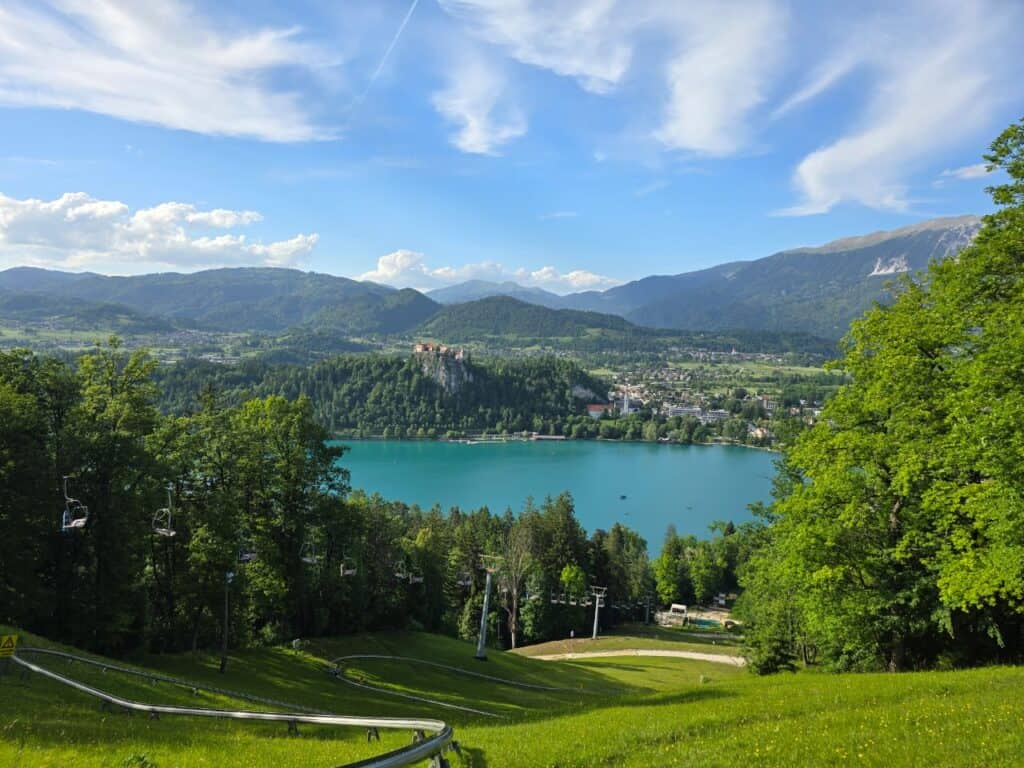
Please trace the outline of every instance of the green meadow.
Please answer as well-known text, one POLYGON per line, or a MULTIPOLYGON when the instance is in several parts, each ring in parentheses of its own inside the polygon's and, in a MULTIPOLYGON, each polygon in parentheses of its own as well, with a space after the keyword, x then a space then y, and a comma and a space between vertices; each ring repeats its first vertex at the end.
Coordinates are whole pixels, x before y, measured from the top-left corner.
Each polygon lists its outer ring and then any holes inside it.
MULTIPOLYGON (((285 646, 232 653, 225 676, 218 673, 216 656, 187 654, 133 658, 132 665, 173 677, 320 710, 353 715, 426 716, 451 722, 464 756, 449 755, 453 766, 755 766, 830 765, 938 766, 1015 765, 1024 751, 1024 669, 999 667, 963 671, 840 675, 806 671, 758 678, 730 665, 673 658, 617 657, 555 662, 532 660, 524 654, 490 651, 488 662, 474 661, 472 644, 427 633, 379 633, 312 642, 299 651, 285 646), (522 689, 405 660, 352 659, 344 663, 343 677, 380 690, 357 688, 327 674, 330 659, 361 654, 377 654, 426 660, 520 682, 550 686, 561 690, 522 689), (440 703, 428 704, 397 697, 392 692, 421 696, 440 703), (471 707, 488 715, 445 707, 441 704, 471 707)), ((299 726, 299 734, 289 734, 284 724, 258 724, 169 716, 155 720, 102 709, 96 700, 34 674, 24 679, 13 665, 0 680, 0 765, 60 768, 213 768, 302 768, 343 765, 408 743, 408 732, 382 732, 381 743, 369 743, 360 729, 299 726)), ((269 709, 264 705, 37 655, 33 662, 107 691, 142 702, 220 708, 269 709)), ((574 641, 573 651, 658 648, 734 653, 733 646, 638 628, 596 641, 574 641)), ((22 646, 59 647, 22 632, 22 646)))

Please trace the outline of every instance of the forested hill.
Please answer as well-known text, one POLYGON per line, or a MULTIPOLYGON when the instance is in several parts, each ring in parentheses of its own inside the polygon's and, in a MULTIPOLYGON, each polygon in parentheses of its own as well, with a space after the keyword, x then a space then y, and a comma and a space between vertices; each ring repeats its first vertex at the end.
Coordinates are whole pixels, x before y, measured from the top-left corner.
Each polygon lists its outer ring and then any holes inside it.
POLYGON ((99 302, 77 300, 66 297, 31 293, 16 293, 0 289, 0 324, 10 326, 43 327, 79 331, 101 330, 126 335, 151 332, 169 332, 175 327, 169 320, 119 305, 99 302))
POLYGON ((819 247, 788 250, 755 260, 723 264, 703 270, 668 276, 651 276, 604 291, 573 294, 562 298, 562 306, 619 314, 639 325, 664 328, 715 330, 741 328, 763 330, 801 331, 834 339, 844 336, 851 321, 877 302, 891 301, 886 285, 903 274, 914 274, 959 252, 971 242, 982 222, 976 215, 932 220, 894 230, 838 240, 819 247))
MULTIPOLYGON (((78 274, 30 268, 18 268, 0 272, 0 288, 19 293, 44 294, 69 300, 115 304, 192 326, 228 331, 280 331, 292 326, 313 322, 321 312, 335 307, 334 323, 346 327, 345 306, 353 306, 357 317, 356 326, 366 326, 367 305, 385 304, 389 300, 395 308, 408 300, 392 288, 330 275, 275 268, 241 268, 208 270, 189 274, 165 273, 123 277, 113 277, 89 273, 78 274)), ((416 293, 428 311, 418 314, 410 324, 417 324, 439 307, 436 303, 416 293)))
POLYGON ((334 433, 399 436, 440 436, 449 431, 522 430, 544 431, 551 425, 582 414, 586 403, 604 400, 609 385, 591 376, 572 362, 550 358, 521 360, 490 360, 483 363, 464 362, 441 356, 386 356, 344 355, 309 366, 269 365, 254 360, 232 368, 194 360, 158 370, 161 405, 166 412, 183 413, 195 410, 203 391, 217 391, 229 402, 239 402, 250 396, 282 395, 291 400, 305 394, 312 402, 316 419, 334 433))
POLYGON ((464 303, 447 306, 417 330, 424 334, 447 339, 455 342, 501 336, 512 336, 542 338, 554 338, 579 337, 595 331, 609 331, 616 334, 643 335, 649 332, 617 316, 595 312, 572 310, 556 310, 505 296, 495 296, 464 303))

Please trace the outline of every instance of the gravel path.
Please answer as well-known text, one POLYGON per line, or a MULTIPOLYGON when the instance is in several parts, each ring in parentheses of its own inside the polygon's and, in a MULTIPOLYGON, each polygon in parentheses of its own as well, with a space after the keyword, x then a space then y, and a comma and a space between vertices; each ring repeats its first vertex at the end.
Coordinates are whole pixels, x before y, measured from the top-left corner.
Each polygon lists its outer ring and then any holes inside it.
POLYGON ((530 656, 530 658, 549 661, 585 659, 590 658, 628 656, 660 657, 679 658, 726 664, 740 667, 745 666, 746 662, 744 658, 737 656, 686 651, 643 649, 623 649, 617 650, 537 655, 530 656))

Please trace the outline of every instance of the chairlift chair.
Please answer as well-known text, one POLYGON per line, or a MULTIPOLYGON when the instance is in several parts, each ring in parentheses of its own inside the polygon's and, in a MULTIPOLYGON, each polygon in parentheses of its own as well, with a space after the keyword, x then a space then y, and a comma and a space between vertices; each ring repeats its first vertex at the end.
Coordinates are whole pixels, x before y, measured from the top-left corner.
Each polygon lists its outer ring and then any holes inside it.
POLYGON ((410 577, 406 569, 404 563, 399 560, 395 564, 395 570, 394 575, 396 579, 403 581, 410 577))
POLYGON ((252 545, 249 541, 243 541, 238 550, 237 559, 239 563, 249 563, 257 559, 258 556, 252 545))
POLYGON ((315 546, 312 541, 307 541, 303 546, 300 552, 300 558, 302 562, 308 565, 315 565, 320 562, 321 557, 317 552, 315 546))
POLYGON ((456 580, 456 584, 458 587, 465 588, 471 587, 473 583, 472 578, 470 573, 462 570, 459 574, 456 580))
POLYGON ((573 606, 577 605, 577 600, 575 596, 570 596, 568 602, 569 605, 573 606))
POLYGON ((550 603, 553 604, 558 604, 558 597, 555 591, 553 589, 551 592, 550 603))
POLYGON ((339 567, 339 575, 342 577, 348 577, 356 575, 357 569, 354 563, 350 563, 347 559, 343 557, 339 567))
POLYGON ((168 505, 164 508, 158 509, 154 515, 152 523, 153 532, 158 535, 166 537, 175 537, 176 531, 173 527, 173 509, 170 485, 167 490, 168 498, 168 505))
POLYGON ((67 489, 69 476, 63 476, 63 490, 65 501, 65 506, 61 518, 61 532, 69 532, 75 530, 83 530, 88 520, 88 508, 78 500, 70 497, 67 489))
POLYGON ((410 584, 416 584, 423 583, 424 577, 417 573, 410 573, 408 578, 410 584))

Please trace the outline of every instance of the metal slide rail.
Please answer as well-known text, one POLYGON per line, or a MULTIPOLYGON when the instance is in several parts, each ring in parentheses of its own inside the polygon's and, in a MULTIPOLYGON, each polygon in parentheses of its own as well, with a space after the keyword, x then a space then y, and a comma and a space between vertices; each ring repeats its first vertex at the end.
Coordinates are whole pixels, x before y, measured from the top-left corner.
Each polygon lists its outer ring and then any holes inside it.
MULTIPOLYGON (((299 712, 264 712, 237 710, 228 710, 145 704, 116 696, 31 663, 20 656, 22 652, 37 652, 33 649, 25 648, 11 658, 15 663, 30 671, 70 687, 106 703, 130 711, 146 712, 152 718, 163 714, 172 715, 287 723, 291 729, 299 723, 372 729, 413 730, 415 742, 406 747, 353 763, 348 764, 343 768, 397 768, 430 759, 439 767, 448 764, 442 754, 452 745, 453 728, 441 720, 402 718, 345 716, 299 712)), ((76 661, 93 661, 69 654, 49 652, 54 655, 61 655, 76 661)), ((192 684, 192 688, 203 688, 192 684)))
POLYGON ((308 707, 290 702, 272 698, 262 697, 231 689, 197 683, 180 678, 159 674, 65 652, 37 647, 22 647, 19 652, 44 655, 64 659, 70 662, 93 666, 105 671, 109 670, 124 674, 138 677, 155 682, 165 683, 193 690, 200 690, 268 706, 279 707, 314 714, 332 714, 326 711, 308 707))

